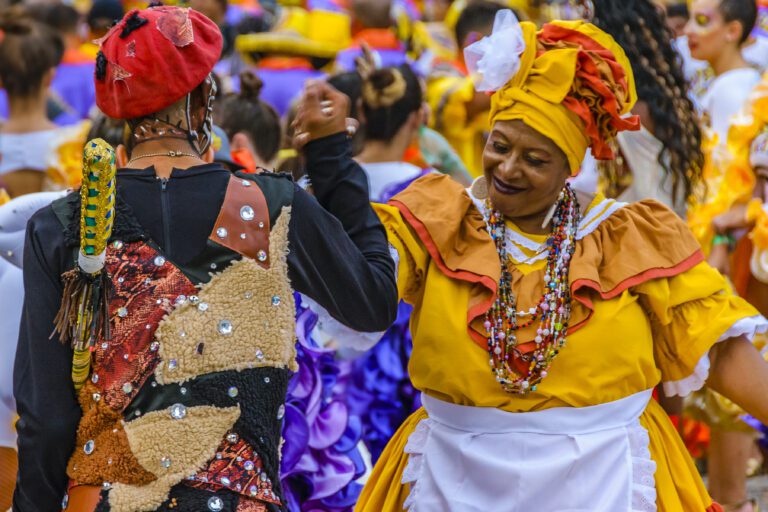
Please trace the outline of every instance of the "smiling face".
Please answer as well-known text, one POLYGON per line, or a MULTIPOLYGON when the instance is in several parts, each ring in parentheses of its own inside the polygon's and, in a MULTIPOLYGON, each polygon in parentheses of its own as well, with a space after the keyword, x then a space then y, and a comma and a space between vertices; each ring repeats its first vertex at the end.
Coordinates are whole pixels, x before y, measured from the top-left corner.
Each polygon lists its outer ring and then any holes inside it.
POLYGON ((494 125, 483 153, 484 174, 488 184, 489 196, 494 207, 526 232, 533 233, 541 231, 541 224, 552 206, 556 201, 570 174, 568 160, 560 148, 549 139, 519 120, 497 121, 494 125))
POLYGON ((734 43, 733 27, 726 22, 719 8, 720 0, 694 0, 691 7, 691 16, 685 28, 685 34, 688 38, 688 44, 693 58, 709 62, 713 62, 726 46, 734 43))

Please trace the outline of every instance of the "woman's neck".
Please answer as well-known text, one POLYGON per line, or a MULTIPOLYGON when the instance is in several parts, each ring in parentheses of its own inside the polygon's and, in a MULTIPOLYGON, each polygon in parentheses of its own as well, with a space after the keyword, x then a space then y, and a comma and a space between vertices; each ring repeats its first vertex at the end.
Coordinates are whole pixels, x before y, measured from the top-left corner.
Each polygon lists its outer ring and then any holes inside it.
POLYGON ((407 130, 400 130, 391 141, 377 141, 371 140, 366 142, 363 149, 356 158, 359 162, 365 163, 397 162, 402 161, 411 139, 408 133, 403 133, 407 130))
POLYGON ((163 179, 169 179, 174 169, 185 169, 206 163, 197 153, 188 142, 180 139, 166 138, 161 138, 142 143, 134 147, 126 164, 126 168, 145 168, 153 166, 157 177, 163 179), (169 156, 171 151, 184 156, 169 156))
POLYGON ((719 76, 727 72, 737 69, 747 68, 751 66, 749 64, 744 58, 739 47, 728 47, 715 58, 710 64, 716 76, 719 76))
POLYGON ((43 93, 23 98, 9 97, 9 117, 3 127, 3 132, 18 134, 54 129, 57 126, 49 120, 47 116, 47 94, 43 93))

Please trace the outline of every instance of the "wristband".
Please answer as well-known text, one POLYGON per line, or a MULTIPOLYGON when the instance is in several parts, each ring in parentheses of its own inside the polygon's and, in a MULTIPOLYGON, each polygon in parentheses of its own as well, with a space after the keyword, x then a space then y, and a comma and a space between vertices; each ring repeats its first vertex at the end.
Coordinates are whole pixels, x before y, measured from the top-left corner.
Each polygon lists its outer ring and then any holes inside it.
POLYGON ((728 245, 729 247, 735 244, 735 239, 729 235, 716 234, 713 239, 712 245, 728 245))

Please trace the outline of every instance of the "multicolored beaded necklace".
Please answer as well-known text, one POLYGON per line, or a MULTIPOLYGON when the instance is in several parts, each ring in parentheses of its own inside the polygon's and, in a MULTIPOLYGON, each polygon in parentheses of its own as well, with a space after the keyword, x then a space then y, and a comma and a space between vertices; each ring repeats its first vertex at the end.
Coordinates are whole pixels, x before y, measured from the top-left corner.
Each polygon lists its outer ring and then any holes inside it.
POLYGON ((553 231, 547 241, 548 251, 547 265, 544 279, 545 291, 537 306, 529 311, 518 312, 516 298, 511 289, 512 278, 505 246, 506 225, 502 214, 492 208, 489 199, 486 210, 490 217, 486 221, 487 229, 495 244, 501 263, 501 277, 495 302, 486 314, 485 327, 488 334, 488 346, 491 370, 504 390, 510 393, 525 394, 536 390, 538 384, 547 376, 551 363, 565 344, 571 309, 569 278, 570 261, 575 248, 575 239, 580 219, 579 204, 572 189, 567 184, 560 195, 552 221, 553 231), (532 353, 524 354, 518 349, 516 332, 533 324, 538 317, 540 319, 535 341, 536 348, 532 353), (527 372, 521 373, 514 369, 512 363, 516 359, 528 362, 527 372), (521 324, 517 320, 530 315, 530 319, 521 324))

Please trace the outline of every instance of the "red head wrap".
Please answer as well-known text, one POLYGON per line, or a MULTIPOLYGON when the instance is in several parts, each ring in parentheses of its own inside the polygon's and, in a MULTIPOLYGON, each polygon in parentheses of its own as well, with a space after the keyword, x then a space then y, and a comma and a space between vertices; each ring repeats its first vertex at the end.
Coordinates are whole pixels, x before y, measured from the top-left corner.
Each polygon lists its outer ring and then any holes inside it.
POLYGON ((102 40, 96 71, 96 104, 107 116, 119 119, 135 119, 155 113, 175 103, 200 85, 209 74, 220 57, 223 42, 219 28, 205 16, 189 8, 161 6, 142 10, 131 10, 102 40))

